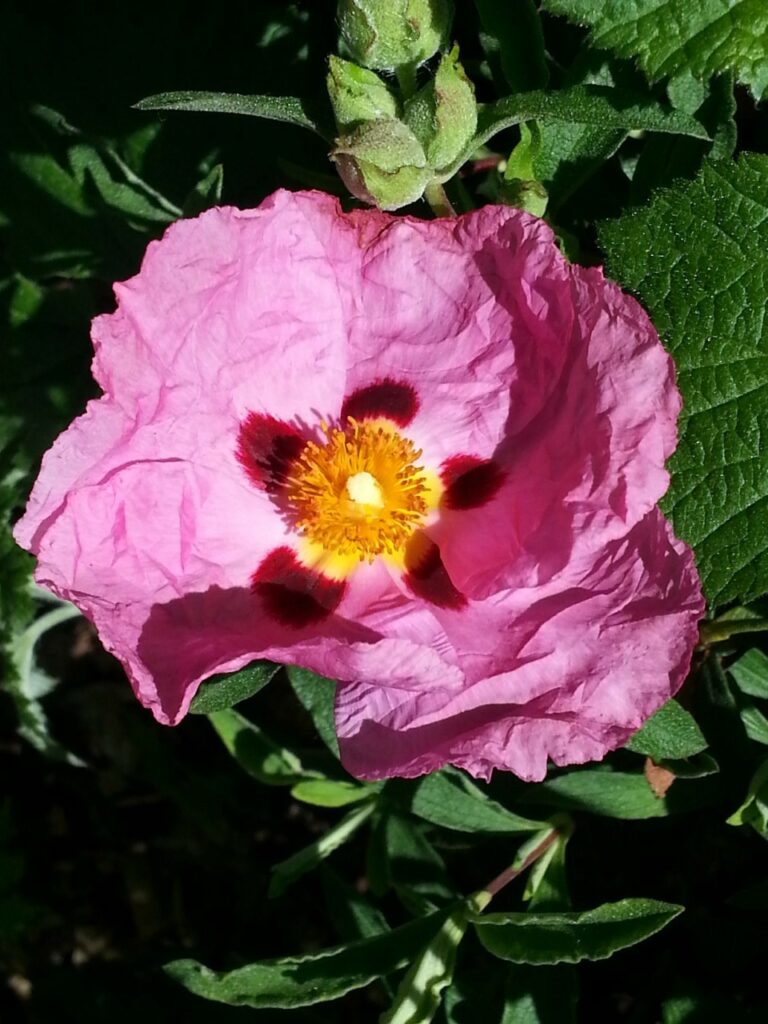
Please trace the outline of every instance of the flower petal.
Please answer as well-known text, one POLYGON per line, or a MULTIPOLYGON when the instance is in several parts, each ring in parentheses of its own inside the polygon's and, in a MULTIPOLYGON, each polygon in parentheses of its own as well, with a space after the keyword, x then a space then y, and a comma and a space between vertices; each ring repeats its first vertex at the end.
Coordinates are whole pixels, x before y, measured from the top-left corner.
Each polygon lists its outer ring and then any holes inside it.
POLYGON ((552 580, 544 587, 501 593, 457 611, 437 608, 433 611, 457 657, 444 679, 435 668, 422 686, 402 668, 392 684, 383 672, 338 689, 337 724, 344 763, 353 774, 367 778, 420 775, 450 762, 486 779, 495 768, 509 770, 530 781, 545 777, 548 758, 561 766, 598 758, 623 743, 642 722, 677 691, 685 676, 704 606, 690 550, 674 538, 659 511, 653 511, 625 538, 609 544, 586 578, 552 580), (364 704, 372 711, 366 718, 359 713, 364 704))

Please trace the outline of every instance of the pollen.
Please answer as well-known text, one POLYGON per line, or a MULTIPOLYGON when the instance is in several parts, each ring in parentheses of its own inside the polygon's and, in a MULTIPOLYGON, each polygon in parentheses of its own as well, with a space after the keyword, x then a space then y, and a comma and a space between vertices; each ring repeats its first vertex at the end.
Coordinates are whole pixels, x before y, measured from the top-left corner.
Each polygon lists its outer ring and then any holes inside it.
POLYGON ((381 554, 399 554, 428 511, 428 486, 424 468, 418 464, 422 454, 410 440, 400 435, 388 422, 376 421, 359 422, 348 416, 346 428, 338 429, 323 426, 325 442, 309 442, 293 465, 286 483, 286 494, 298 532, 330 553, 371 562, 381 554))

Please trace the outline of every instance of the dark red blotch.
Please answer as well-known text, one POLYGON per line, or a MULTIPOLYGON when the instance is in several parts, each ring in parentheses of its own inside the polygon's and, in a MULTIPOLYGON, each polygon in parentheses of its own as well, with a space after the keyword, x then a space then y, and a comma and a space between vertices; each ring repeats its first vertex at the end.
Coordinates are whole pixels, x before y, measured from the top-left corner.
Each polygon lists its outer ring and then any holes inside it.
POLYGON ((333 613, 344 595, 346 584, 342 581, 333 580, 302 565, 291 548, 283 546, 272 551, 262 562, 252 577, 252 591, 263 600, 266 612, 282 625, 297 628, 303 628, 321 621, 333 613))
POLYGON ((270 416, 250 412, 240 426, 237 448, 237 457, 251 480, 255 485, 273 492, 282 486, 291 467, 302 451, 305 441, 294 427, 285 422, 270 416))
POLYGON ((495 496, 504 481, 504 473, 496 462, 469 455, 457 455, 445 461, 441 469, 441 477, 446 488, 441 500, 445 507, 456 510, 466 510, 479 507, 485 504, 495 496))
POLYGON ((414 595, 440 608, 458 610, 466 606, 466 598, 453 584, 443 563, 438 546, 424 535, 420 533, 411 544, 411 552, 406 551, 406 582, 414 595))
POLYGON ((344 399, 341 414, 342 422, 351 417, 359 421, 381 417, 386 417, 401 427, 405 427, 413 420, 419 407, 418 398, 414 389, 409 384, 386 378, 356 390, 344 399))

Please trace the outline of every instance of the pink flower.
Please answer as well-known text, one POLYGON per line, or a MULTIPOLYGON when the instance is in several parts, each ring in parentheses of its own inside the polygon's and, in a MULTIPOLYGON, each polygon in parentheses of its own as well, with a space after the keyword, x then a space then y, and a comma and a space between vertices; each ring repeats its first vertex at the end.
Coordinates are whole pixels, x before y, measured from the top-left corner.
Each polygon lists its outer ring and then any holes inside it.
POLYGON ((544 223, 510 208, 489 207, 455 220, 424 221, 367 211, 343 214, 328 195, 280 192, 254 210, 216 209, 177 224, 149 248, 139 275, 115 288, 119 308, 93 322, 94 374, 105 394, 54 443, 15 536, 38 557, 38 581, 79 605, 126 668, 139 698, 162 723, 178 722, 202 679, 261 658, 299 665, 338 680, 337 726, 344 763, 358 777, 415 776, 451 762, 482 778, 501 767, 532 781, 544 777, 548 758, 561 765, 596 759, 623 743, 681 684, 689 665, 703 603, 690 549, 675 539, 656 505, 669 483, 664 463, 674 448, 680 403, 671 363, 643 309, 595 270, 568 265, 544 223))

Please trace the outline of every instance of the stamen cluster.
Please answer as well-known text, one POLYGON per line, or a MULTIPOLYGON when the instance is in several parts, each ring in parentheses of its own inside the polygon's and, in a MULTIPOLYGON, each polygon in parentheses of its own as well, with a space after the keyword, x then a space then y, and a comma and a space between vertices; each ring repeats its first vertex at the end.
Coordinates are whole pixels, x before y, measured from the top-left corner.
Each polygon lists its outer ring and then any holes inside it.
POLYGON ((339 555, 357 555, 361 561, 373 561, 377 555, 400 553, 427 510, 427 485, 423 467, 417 464, 422 454, 409 439, 403 437, 388 423, 381 420, 361 423, 350 416, 343 430, 322 426, 326 437, 325 443, 309 442, 294 465, 286 484, 286 494, 295 517, 294 527, 308 539, 339 555), (348 482, 360 474, 369 474, 378 486, 376 503, 356 500, 348 482))

